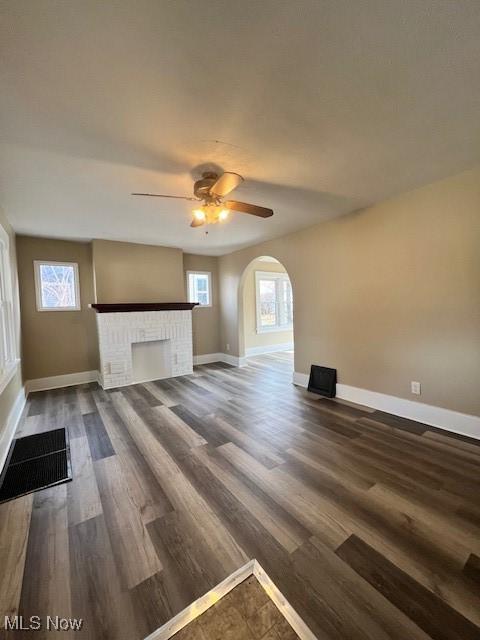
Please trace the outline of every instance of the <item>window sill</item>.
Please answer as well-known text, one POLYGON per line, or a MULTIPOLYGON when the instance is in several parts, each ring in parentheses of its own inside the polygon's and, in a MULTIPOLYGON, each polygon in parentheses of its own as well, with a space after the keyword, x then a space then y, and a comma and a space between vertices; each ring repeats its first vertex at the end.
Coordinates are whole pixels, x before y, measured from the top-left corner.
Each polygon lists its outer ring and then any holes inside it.
POLYGON ((42 308, 37 307, 37 311, 40 312, 63 312, 82 311, 81 307, 77 306, 79 307, 49 307, 51 308, 44 307, 40 307, 42 308))
POLYGON ((278 326, 272 327, 264 327, 258 328, 257 326, 256 332, 257 334, 270 333, 278 333, 292 331, 293 329, 293 325, 285 325, 287 326, 276 327, 278 326))
POLYGON ((20 361, 20 359, 16 359, 14 362, 10 363, 7 368, 0 376, 0 394, 2 393, 17 372, 20 361))

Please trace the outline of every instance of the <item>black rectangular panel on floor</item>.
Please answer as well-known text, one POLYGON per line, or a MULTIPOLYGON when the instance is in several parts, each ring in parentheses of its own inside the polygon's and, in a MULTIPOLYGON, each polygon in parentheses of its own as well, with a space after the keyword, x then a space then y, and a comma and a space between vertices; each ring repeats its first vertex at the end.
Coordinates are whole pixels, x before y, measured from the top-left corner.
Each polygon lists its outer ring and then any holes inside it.
POLYGON ((72 480, 70 453, 66 430, 62 428, 17 439, 12 443, 12 450, 5 469, 0 479, 0 503, 50 486, 72 480))
POLYGON ((10 464, 14 464, 55 452, 66 449, 66 434, 64 428, 60 428, 49 431, 17 439, 10 459, 10 464))
POLYGON ((328 397, 335 397, 336 393, 336 369, 334 369, 316 365, 311 365, 311 369, 308 387, 308 391, 328 397))

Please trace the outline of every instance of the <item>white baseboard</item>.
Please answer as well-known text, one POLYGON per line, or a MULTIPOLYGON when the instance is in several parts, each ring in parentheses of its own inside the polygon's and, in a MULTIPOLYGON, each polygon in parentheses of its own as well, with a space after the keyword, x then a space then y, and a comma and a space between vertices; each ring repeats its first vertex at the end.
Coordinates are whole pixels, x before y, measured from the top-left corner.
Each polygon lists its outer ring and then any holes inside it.
MULTIPOLYGON (((443 408, 372 391, 338 383, 336 389, 336 397, 342 399, 426 424, 472 438, 480 439, 480 417, 462 413, 443 408)), ((307 387, 309 378, 308 374, 293 372, 293 383, 303 387, 307 387)))
POLYGON ((193 356, 193 365, 199 365, 208 364, 222 361, 223 354, 219 353, 212 353, 210 354, 197 355, 193 356))
POLYGON ((271 353, 292 350, 294 349, 294 343, 280 343, 282 344, 277 344, 265 346, 251 347, 246 349, 246 357, 250 357, 267 353, 271 353))
POLYGON ((0 437, 0 474, 4 465, 21 416, 26 402, 26 394, 23 386, 20 390, 10 411, 5 425, 0 437))
POLYGON ((247 365, 246 358, 244 357, 233 356, 233 355, 222 353, 222 361, 233 366, 239 367, 243 367, 247 365))
POLYGON ((193 357, 193 364, 196 365, 208 364, 216 362, 223 362, 229 364, 233 366, 242 367, 246 365, 246 360, 243 356, 242 358, 228 354, 222 353, 214 353, 210 354, 197 355, 193 357))
POLYGON ((61 375, 35 379, 26 381, 25 386, 27 395, 32 392, 48 390, 92 382, 97 382, 99 379, 99 373, 96 369, 91 371, 87 371, 61 375))
POLYGON ((301 373, 294 371, 293 374, 292 380, 293 384, 303 387, 307 388, 308 386, 309 376, 310 375, 301 373))

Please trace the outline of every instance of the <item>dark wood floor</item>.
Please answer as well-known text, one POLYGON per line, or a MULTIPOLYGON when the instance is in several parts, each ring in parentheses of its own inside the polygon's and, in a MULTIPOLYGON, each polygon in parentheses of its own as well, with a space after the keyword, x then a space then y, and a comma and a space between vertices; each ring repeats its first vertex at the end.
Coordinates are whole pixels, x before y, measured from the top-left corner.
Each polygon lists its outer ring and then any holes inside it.
MULTIPOLYGON (((70 432, 74 481, 0 505, 0 625, 6 613, 84 618, 84 630, 71 637, 141 639, 253 557, 257 559, 319 639, 480 639, 480 447, 468 440, 450 437, 426 426, 383 413, 312 396, 291 384, 291 358, 284 353, 253 359, 247 367, 237 370, 221 363, 197 367, 194 375, 105 392, 93 384, 31 395, 20 431, 21 436, 67 424, 70 432)), ((36 632, 34 638, 53 636, 36 632)))

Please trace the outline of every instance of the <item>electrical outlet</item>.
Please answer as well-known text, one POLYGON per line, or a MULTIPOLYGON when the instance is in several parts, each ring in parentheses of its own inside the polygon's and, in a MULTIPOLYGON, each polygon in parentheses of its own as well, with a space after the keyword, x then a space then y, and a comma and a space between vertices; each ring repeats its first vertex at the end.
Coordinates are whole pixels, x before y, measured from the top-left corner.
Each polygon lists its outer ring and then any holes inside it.
POLYGON ((421 386, 420 382, 414 381, 412 381, 411 384, 411 393, 416 395, 420 395, 421 393, 421 386))
POLYGON ((226 351, 229 351, 230 350, 230 346, 228 342, 226 345, 226 351))

